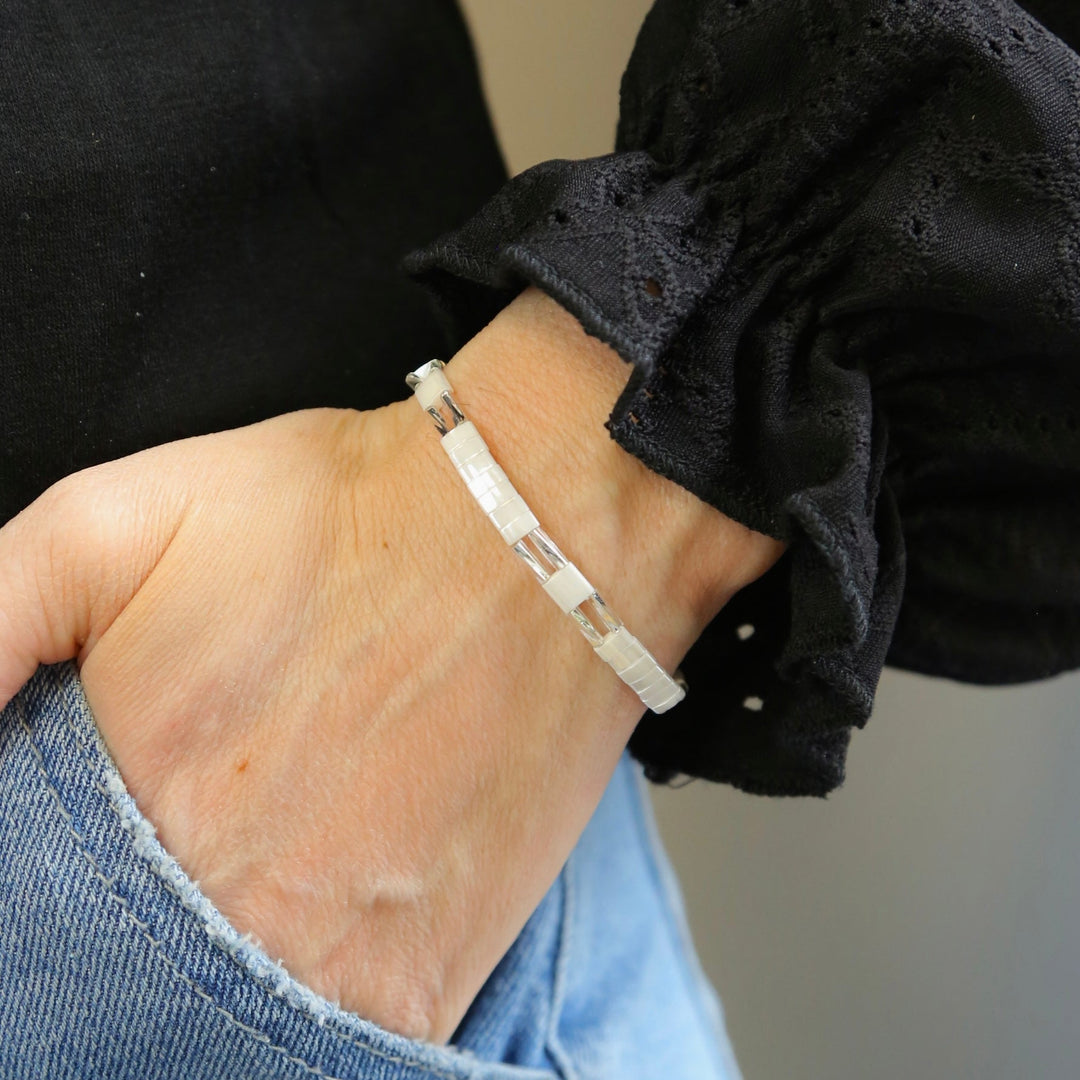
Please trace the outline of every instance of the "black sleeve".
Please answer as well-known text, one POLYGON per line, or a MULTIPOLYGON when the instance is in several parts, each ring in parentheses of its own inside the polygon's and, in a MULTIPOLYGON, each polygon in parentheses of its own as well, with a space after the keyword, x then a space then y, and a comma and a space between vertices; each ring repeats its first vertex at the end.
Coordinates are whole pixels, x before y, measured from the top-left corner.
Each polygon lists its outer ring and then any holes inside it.
POLYGON ((623 448, 737 520, 790 543, 781 563, 722 610, 685 659, 689 697, 664 717, 646 714, 630 745, 657 777, 679 772, 720 780, 757 793, 823 795, 841 783, 851 728, 866 723, 883 663, 986 684, 1040 678, 1080 663, 1080 57, 1011 0, 658 0, 643 26, 623 83, 616 153, 592 160, 547 162, 515 178, 466 225, 410 258, 410 269, 433 288, 463 338, 529 282, 544 288, 633 365, 607 426, 623 448))

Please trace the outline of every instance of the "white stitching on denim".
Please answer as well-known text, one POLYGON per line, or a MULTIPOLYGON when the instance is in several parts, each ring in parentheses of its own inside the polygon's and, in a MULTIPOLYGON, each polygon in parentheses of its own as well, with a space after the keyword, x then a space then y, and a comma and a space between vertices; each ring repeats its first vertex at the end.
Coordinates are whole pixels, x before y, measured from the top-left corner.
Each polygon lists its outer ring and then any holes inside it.
MULTIPOLYGON (((684 913, 681 917, 676 906, 677 900, 669 891, 671 885, 661 867, 661 859, 665 859, 660 832, 652 813, 644 778, 635 764, 629 783, 633 787, 630 794, 631 816, 645 859, 647 872, 663 911, 662 923, 676 955, 677 963, 685 989, 700 1022, 705 1029, 714 1030, 713 1017, 708 1014, 702 1001, 694 969, 698 963, 692 937, 684 913)), ((730 1060, 726 1030, 722 1027, 717 1033, 713 1055, 722 1075, 726 1075, 734 1069, 734 1080, 743 1080, 737 1060, 730 1060)), ((718 1019, 723 1026, 724 1020, 722 1012, 718 1019)))
MULTIPOLYGON (((181 970, 165 951, 164 947, 134 915, 126 899, 115 892, 83 838, 75 828, 71 814, 65 808, 49 774, 44 758, 34 739, 34 734, 26 719, 24 698, 20 694, 15 700, 16 712, 20 725, 26 734, 39 771, 80 852, 86 859, 94 872, 94 876, 107 886, 106 893, 132 922, 138 933, 149 941, 154 951, 178 979, 231 1023, 255 1039, 313 1075, 328 1080, 345 1080, 330 1075, 319 1068, 292 1054, 288 1049, 273 1042, 267 1034, 245 1024, 228 1010, 218 1003, 181 970)), ((331 1031, 348 1042, 390 1063, 423 1069, 443 1080, 460 1080, 459 1076, 444 1071, 417 1060, 390 1054, 375 1047, 340 1033, 331 1031)), ((74 728, 65 712, 65 718, 74 733, 74 728)))
MULTIPOLYGON (((208 935, 213 946, 246 977, 258 983, 264 992, 285 1002, 294 1007, 283 992, 271 985, 247 967, 221 943, 215 935, 208 935)), ((89 772, 96 774, 98 766, 94 758, 94 749, 86 744, 82 734, 68 713, 63 712, 64 719, 76 742, 80 754, 89 772)), ((99 781, 95 775, 91 785, 103 798, 110 811, 116 818, 122 830, 132 836, 131 823, 126 820, 115 803, 114 793, 99 781)), ((169 893, 190 913, 195 914, 173 883, 150 867, 150 871, 159 886, 169 893)), ((367 1049, 376 1049, 358 1041, 357 1046, 367 1049)), ((349 1042, 349 1036, 341 1034, 342 1038, 349 1042)))
POLYGON ((567 977, 567 969, 570 959, 575 903, 575 874, 574 857, 572 852, 561 872, 563 884, 562 907, 554 972, 554 980, 551 999, 551 1016, 548 1030, 545 1037, 546 1048, 564 1080, 579 1080, 578 1072, 558 1035, 558 1025, 562 1013, 567 977))
MULTIPOLYGON (((310 1017, 322 1029, 349 1046, 366 1051, 391 1063, 427 1070, 431 1074, 445 1080, 460 1080, 459 1074, 449 1073, 418 1059, 391 1054, 362 1039, 326 1025, 318 1017, 310 1017)), ((74 737, 80 753, 88 770, 95 778, 93 782, 95 788, 104 798, 111 812, 117 819, 122 829, 130 834, 128 824, 120 813, 111 792, 96 779, 97 766, 92 758, 94 749, 87 745, 81 733, 66 710, 61 710, 66 724, 74 737)), ((304 1014, 286 995, 247 967, 213 935, 209 935, 212 946, 232 963, 244 977, 256 983, 265 993, 281 1001, 294 1011, 304 1014)), ((160 874, 154 873, 154 877, 189 913, 194 914, 174 885, 160 874)))

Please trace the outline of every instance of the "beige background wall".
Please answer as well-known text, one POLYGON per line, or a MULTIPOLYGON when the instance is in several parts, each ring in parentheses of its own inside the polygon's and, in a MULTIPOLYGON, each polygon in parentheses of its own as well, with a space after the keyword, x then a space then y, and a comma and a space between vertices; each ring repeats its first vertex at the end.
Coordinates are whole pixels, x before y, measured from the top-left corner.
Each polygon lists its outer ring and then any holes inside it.
MULTIPOLYGON (((662 827, 683 882, 700 952, 725 1004, 730 1031, 747 1080, 1063 1080, 1080 1076, 1080 677, 1012 690, 978 690, 887 672, 870 726, 854 738, 846 787, 823 802, 763 800, 700 784, 655 797, 662 827)), ((466 0, 503 146, 513 172, 545 158, 586 156, 610 150, 617 111, 617 82, 647 2, 634 0, 466 0)))

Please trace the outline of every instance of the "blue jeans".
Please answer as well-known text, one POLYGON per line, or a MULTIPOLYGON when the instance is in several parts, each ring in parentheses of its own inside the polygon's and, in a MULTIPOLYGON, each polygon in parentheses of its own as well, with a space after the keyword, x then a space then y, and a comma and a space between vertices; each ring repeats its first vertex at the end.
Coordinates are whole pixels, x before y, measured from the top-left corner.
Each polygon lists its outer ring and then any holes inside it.
POLYGON ((73 665, 43 668, 0 717, 0 1079, 77 1077, 188 1080, 200 1078, 370 1078, 374 1080, 560 1078, 737 1080, 739 1073, 722 1025, 719 1004, 703 977, 689 941, 676 886, 659 845, 638 769, 624 758, 597 812, 558 879, 477 998, 448 1049, 410 1041, 346 1013, 297 982, 228 924, 163 848, 131 799, 97 731, 73 665))

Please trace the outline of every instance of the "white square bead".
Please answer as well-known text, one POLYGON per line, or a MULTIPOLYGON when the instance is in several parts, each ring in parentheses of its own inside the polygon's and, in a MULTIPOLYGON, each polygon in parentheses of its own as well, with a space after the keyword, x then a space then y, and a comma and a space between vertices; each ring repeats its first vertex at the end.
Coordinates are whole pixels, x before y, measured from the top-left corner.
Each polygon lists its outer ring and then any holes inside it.
POLYGON ((543 588, 553 599, 564 613, 568 613, 589 598, 594 593, 594 588, 574 564, 568 564, 558 570, 542 583, 543 588))

